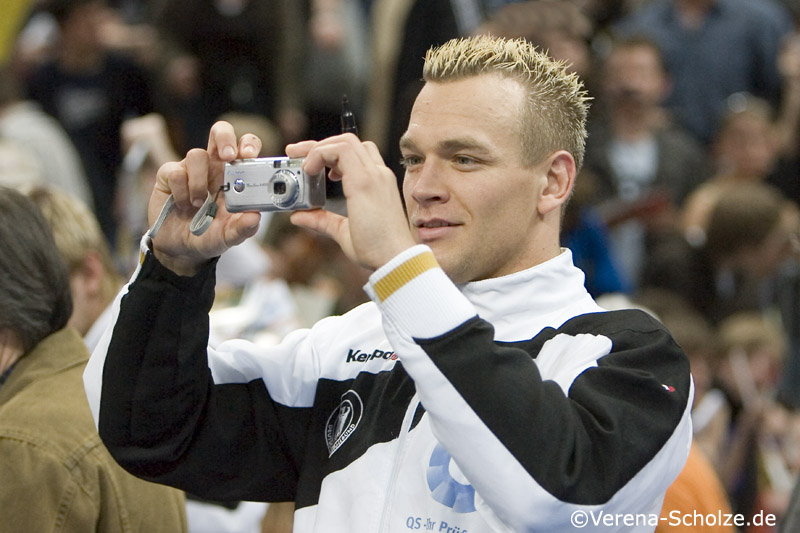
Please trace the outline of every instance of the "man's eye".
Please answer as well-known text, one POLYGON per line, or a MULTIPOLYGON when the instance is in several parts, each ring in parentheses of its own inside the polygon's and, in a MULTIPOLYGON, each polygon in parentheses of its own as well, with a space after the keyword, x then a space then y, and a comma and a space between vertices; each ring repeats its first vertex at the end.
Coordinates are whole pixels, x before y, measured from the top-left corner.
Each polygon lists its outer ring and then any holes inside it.
POLYGON ((404 156, 400 158, 400 163, 404 168, 408 168, 422 163, 422 158, 418 156, 404 156))
POLYGON ((465 166, 466 165, 472 165, 476 163, 476 160, 472 158, 467 156, 459 155, 454 158, 454 161, 459 165, 465 166))

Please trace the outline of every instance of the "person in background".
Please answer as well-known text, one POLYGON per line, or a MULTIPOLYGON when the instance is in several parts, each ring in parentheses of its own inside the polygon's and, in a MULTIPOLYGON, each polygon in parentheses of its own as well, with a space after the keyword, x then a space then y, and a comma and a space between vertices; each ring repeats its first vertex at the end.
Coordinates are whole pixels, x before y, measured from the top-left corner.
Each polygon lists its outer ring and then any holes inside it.
POLYGON ((672 119, 664 105, 671 83, 662 61, 658 47, 649 39, 633 37, 616 41, 603 61, 598 83, 601 89, 597 108, 588 127, 590 140, 587 144, 586 166, 596 178, 594 203, 598 212, 609 227, 611 248, 620 260, 622 270, 634 287, 638 286, 643 262, 651 249, 665 233, 670 233, 676 222, 676 213, 687 194, 709 176, 709 164, 703 147, 672 119))
POLYGON ((124 282, 113 262, 108 245, 92 212, 76 198, 44 186, 22 189, 43 214, 53 233, 56 245, 67 265, 73 303, 73 312, 67 324, 81 335, 90 351, 96 347, 102 334, 108 326, 110 318, 109 309, 111 303, 124 282))
POLYGON ((0 290, 0 480, 0 503, 3 531, 44 531, 124 533, 151 532, 183 532, 187 529, 183 492, 143 481, 125 472, 111 457, 97 434, 82 385, 81 377, 89 354, 78 332, 67 325, 73 309, 68 269, 55 244, 50 228, 33 202, 15 190, 3 187, 0 191, 0 290), (20 239, 19 229, 24 227, 25 237, 20 239))
POLYGON ((571 250, 575 263, 586 274, 585 285, 590 294, 596 298, 605 294, 627 294, 633 291, 633 284, 621 268, 619 256, 611 245, 608 226, 596 207, 594 200, 597 196, 597 181, 594 174, 584 167, 581 172, 574 188, 573 196, 565 211, 561 237, 563 245, 571 250))
POLYGON ((48 185, 55 187, 78 198, 93 209, 93 196, 81 159, 74 144, 64 129, 55 118, 44 112, 39 104, 35 101, 23 99, 21 90, 10 66, 0 66, 0 138, 15 141, 32 153, 32 163, 41 167, 41 174, 46 177, 48 185))
POLYGON ((159 33, 161 52, 159 74, 159 107, 167 117, 175 145, 180 152, 203 146, 207 140, 205 134, 219 115, 229 112, 251 113, 264 116, 276 125, 285 143, 301 138, 307 127, 304 104, 305 27, 303 17, 304 2, 293 0, 196 0, 190 7, 183 0, 154 0, 151 4, 151 23, 159 33))
POLYGON ((714 138, 710 151, 714 167, 713 177, 704 182, 696 185, 684 201, 679 214, 679 223, 682 230, 692 242, 702 243, 711 212, 722 191, 739 187, 749 182, 765 182, 775 168, 779 153, 772 109, 766 101, 743 94, 737 94, 729 98, 728 103, 729 107, 714 138))
POLYGON ((722 191, 711 212, 703 241, 697 242, 678 232, 670 239, 664 239, 649 255, 643 271, 641 288, 660 288, 674 291, 681 295, 696 309, 715 325, 731 314, 740 311, 753 311, 768 312, 776 309, 778 294, 772 289, 784 265, 794 257, 798 223, 798 207, 774 188, 762 183, 752 182, 722 191))
POLYGON ((94 211, 102 230, 112 249, 116 248, 118 222, 114 209, 116 198, 117 176, 122 160, 121 135, 120 130, 124 120, 149 113, 153 110, 150 76, 136 62, 122 55, 109 51, 99 35, 106 7, 104 0, 48 0, 45 7, 58 22, 59 35, 53 58, 33 69, 24 81, 28 97, 39 103, 44 111, 56 118, 67 132, 80 155, 92 191, 94 211))
POLYGON ((796 441, 792 431, 791 413, 777 401, 778 384, 787 353, 787 339, 781 325, 775 323, 773 319, 756 312, 743 312, 731 315, 718 325, 720 364, 713 385, 725 395, 730 416, 727 433, 714 452, 713 458, 731 500, 734 511, 748 517, 761 509, 779 516, 784 514, 793 482, 797 474, 798 462, 783 452, 791 451, 796 441))
POLYGON ((402 178, 401 154, 398 143, 407 125, 408 117, 416 97, 423 84, 421 78, 425 53, 431 46, 440 45, 450 39, 471 34, 483 19, 478 0, 370 0, 369 21, 371 32, 368 44, 370 54, 366 93, 366 111, 360 136, 375 143, 382 153, 387 164, 398 177, 398 186, 402 178))
POLYGON ((614 33, 622 37, 644 35, 656 42, 662 53, 667 71, 673 81, 667 104, 678 122, 703 144, 709 143, 717 130, 725 110, 726 99, 734 93, 745 92, 764 99, 776 108, 781 98, 781 80, 777 60, 783 40, 793 31, 792 18, 782 5, 772 0, 656 0, 641 3, 638 8, 621 19, 614 27, 614 33))
MULTIPOLYGON (((776 170, 768 178, 768 182, 779 188, 791 199, 800 205, 800 182, 797 178, 800 173, 800 120, 800 28, 785 41, 778 59, 779 70, 783 80, 782 98, 775 122, 777 135, 778 150, 780 155, 776 170)), ((800 12, 800 4, 795 8, 800 12)))

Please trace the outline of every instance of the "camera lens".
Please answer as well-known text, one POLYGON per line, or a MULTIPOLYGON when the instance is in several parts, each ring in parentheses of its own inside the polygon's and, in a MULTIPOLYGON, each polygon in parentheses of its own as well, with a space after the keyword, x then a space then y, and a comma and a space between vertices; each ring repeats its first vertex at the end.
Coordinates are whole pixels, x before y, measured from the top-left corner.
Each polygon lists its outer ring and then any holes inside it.
POLYGON ((270 179, 269 184, 272 198, 271 199, 275 206, 281 209, 289 209, 293 208, 298 196, 300 186, 296 176, 289 170, 282 169, 276 172, 270 179))

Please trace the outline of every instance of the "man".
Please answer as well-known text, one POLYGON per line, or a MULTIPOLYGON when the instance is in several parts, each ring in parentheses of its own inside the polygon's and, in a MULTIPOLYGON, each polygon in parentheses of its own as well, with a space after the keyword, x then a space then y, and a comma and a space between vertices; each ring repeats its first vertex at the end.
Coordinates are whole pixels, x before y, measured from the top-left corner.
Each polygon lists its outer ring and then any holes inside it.
POLYGON ((90 207, 93 201, 88 180, 79 155, 73 143, 66 132, 56 119, 45 112, 36 102, 22 98, 15 74, 9 66, 0 66, 0 138, 15 141, 33 153, 31 164, 35 164, 46 178, 49 185, 78 197, 90 207))
POLYGON ((120 462, 137 475, 218 497, 296 501, 295 531, 566 531, 590 512, 658 514, 664 492, 685 462, 691 438, 690 409, 692 389, 686 358, 662 326, 639 311, 604 313, 585 292, 582 275, 558 242, 560 218, 583 153, 586 97, 575 77, 524 42, 480 37, 451 41, 427 55, 424 85, 402 140, 406 218, 393 176, 374 145, 349 134, 287 146, 289 156, 304 157, 307 173, 329 168, 331 179, 342 179, 348 218, 323 210, 294 212, 293 222, 330 234, 350 257, 374 271, 365 289, 374 302, 289 335, 277 348, 261 351, 237 340, 207 351, 207 311, 213 296, 213 258, 256 231, 258 213, 228 214, 223 208, 203 237, 187 237, 194 204, 220 185, 222 161, 257 153, 258 139, 246 135, 238 143, 228 124, 218 124, 212 129, 208 151, 191 151, 183 161, 161 167, 150 206, 152 221, 171 192, 179 206, 145 247, 142 264, 123 299, 107 349, 98 349, 84 379, 102 437, 120 462))
POLYGON ((92 422, 81 379, 89 354, 79 334, 67 324, 72 312, 72 301, 67 267, 60 255, 48 226, 32 201, 12 189, 0 188, 0 326, 0 485, 1 531, 125 532, 132 533, 143 531, 168 532, 187 531, 183 496, 180 491, 146 482, 127 473, 116 464, 103 445, 92 422), (20 238, 19 228, 24 228, 25 238, 20 238))
POLYGON ((670 84, 657 46, 646 38, 630 38, 616 42, 603 64, 602 87, 606 106, 601 116, 591 122, 588 128, 591 141, 587 147, 584 167, 596 178, 594 201, 609 227, 613 250, 620 259, 625 275, 637 286, 647 246, 658 241, 666 227, 672 227, 674 214, 688 193, 708 177, 710 166, 703 149, 687 132, 669 119, 663 106, 670 84))
POLYGON ((57 119, 72 141, 80 156, 91 190, 95 213, 109 243, 115 248, 118 225, 114 208, 116 199, 117 177, 122 160, 120 129, 126 119, 144 115, 153 110, 152 91, 148 72, 125 55, 110 50, 102 38, 103 22, 106 18, 108 9, 105 0, 48 0, 44 5, 58 23, 59 35, 54 56, 32 70, 26 81, 26 89, 29 99, 38 103, 45 112, 57 119))
POLYGON ((108 327, 110 318, 110 305, 123 283, 113 262, 109 248, 95 217, 83 202, 65 193, 46 187, 32 187, 25 194, 33 201, 48 223, 59 251, 67 265, 73 303, 73 312, 67 325, 78 331, 90 351, 96 347, 104 330, 108 327))

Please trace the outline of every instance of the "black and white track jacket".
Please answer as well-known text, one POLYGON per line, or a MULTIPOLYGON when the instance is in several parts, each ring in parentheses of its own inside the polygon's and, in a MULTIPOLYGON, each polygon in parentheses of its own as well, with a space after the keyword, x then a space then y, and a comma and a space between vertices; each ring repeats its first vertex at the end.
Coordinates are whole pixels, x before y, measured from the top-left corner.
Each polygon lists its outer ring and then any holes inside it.
POLYGON ((227 341, 215 349, 207 348, 208 316, 214 293, 213 265, 193 278, 178 278, 149 254, 117 301, 116 324, 95 352, 85 374, 86 390, 101 436, 117 461, 136 475, 218 500, 296 501, 295 532, 396 532, 575 531, 581 520, 588 531, 653 531, 666 489, 682 469, 691 443, 690 407, 693 389, 686 357, 659 322, 639 310, 604 312, 589 296, 568 251, 539 266, 504 277, 455 286, 439 268, 429 248, 416 245, 374 273, 365 289, 373 300, 340 317, 326 318, 310 329, 293 332, 279 345, 267 349, 242 341, 227 341))

